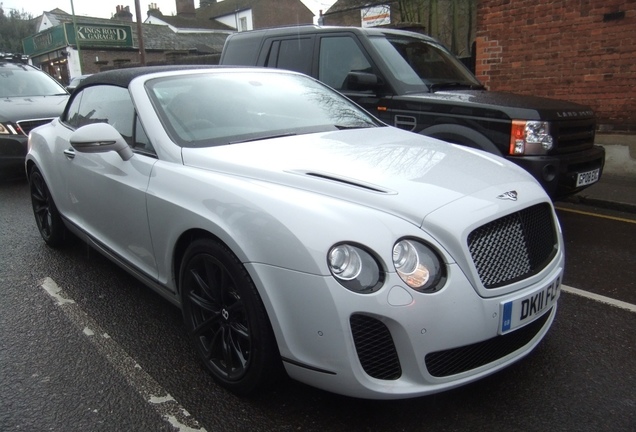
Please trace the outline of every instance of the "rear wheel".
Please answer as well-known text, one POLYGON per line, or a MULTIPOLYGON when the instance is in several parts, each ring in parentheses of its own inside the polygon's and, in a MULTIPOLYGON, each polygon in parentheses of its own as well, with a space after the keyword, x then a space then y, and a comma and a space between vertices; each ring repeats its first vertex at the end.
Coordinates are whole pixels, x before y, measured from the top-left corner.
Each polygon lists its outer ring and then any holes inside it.
POLYGON ((255 287, 243 265, 224 245, 209 239, 202 239, 191 244, 186 251, 180 273, 180 284, 185 323, 200 357, 217 382, 234 393, 245 395, 256 393, 272 381, 281 368, 281 364, 273 333, 264 307, 255 287))
POLYGON ((60 247, 65 243, 66 237, 66 229, 48 188, 40 172, 37 168, 33 167, 30 172, 29 181, 30 191, 33 210, 38 229, 42 237, 47 244, 52 247, 60 247))

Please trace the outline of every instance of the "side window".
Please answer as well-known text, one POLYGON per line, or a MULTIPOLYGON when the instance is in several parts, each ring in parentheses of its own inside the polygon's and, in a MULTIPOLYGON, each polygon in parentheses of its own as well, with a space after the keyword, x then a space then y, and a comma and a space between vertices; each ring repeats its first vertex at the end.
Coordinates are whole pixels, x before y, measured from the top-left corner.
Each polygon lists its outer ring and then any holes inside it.
POLYGON ((265 65, 266 67, 270 67, 295 71, 307 74, 311 74, 312 42, 312 38, 296 38, 277 41, 274 42, 265 65))
POLYGON ((135 115, 135 123, 134 138, 134 142, 132 146, 133 149, 147 155, 157 155, 149 139, 146 134, 144 129, 137 115, 135 115))
POLYGON ((351 72, 372 72, 372 67, 362 51, 353 38, 346 36, 338 36, 336 37, 327 37, 321 38, 320 45, 319 68, 319 74, 318 79, 333 88, 339 90, 347 90, 347 75, 351 72))
POLYGON ((133 140, 133 128, 135 116, 133 104, 127 89, 121 87, 106 85, 101 85, 84 88, 80 94, 75 95, 72 105, 69 108, 65 121, 69 125, 76 128, 89 124, 103 122, 111 125, 118 130, 125 140, 132 146, 133 140))
POLYGON ((82 92, 75 95, 74 96, 70 106, 67 109, 65 117, 63 118, 63 122, 67 124, 76 130, 79 126, 80 128, 79 121, 80 118, 79 113, 79 109, 81 102, 82 97, 84 92, 82 92))

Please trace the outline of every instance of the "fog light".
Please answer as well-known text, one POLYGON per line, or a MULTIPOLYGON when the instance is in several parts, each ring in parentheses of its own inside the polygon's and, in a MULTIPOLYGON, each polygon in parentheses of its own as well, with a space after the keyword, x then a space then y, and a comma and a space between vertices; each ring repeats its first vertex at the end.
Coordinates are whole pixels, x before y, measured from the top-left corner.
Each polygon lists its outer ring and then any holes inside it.
POLYGON ((550 182, 554 180, 557 174, 557 170, 555 166, 551 164, 550 164, 543 166, 543 178, 546 182, 550 182))

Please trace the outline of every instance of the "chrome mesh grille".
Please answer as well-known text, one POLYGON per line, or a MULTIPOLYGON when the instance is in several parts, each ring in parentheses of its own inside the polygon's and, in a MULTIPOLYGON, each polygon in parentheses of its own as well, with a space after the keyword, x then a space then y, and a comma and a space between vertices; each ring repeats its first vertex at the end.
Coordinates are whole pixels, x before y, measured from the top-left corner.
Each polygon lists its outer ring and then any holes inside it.
POLYGON ((485 288, 496 288, 529 277, 544 268, 557 252, 557 237, 551 210, 549 204, 545 203, 533 206, 491 222, 476 229, 468 237, 468 246, 474 263, 481 281, 485 288))

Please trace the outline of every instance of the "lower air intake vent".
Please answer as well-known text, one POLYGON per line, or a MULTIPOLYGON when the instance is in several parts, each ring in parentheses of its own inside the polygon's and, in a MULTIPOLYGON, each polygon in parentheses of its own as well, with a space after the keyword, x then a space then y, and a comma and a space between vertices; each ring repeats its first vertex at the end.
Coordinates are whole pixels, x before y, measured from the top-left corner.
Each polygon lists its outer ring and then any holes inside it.
POLYGON ((391 334, 385 324, 374 318, 365 315, 355 314, 350 317, 350 324, 355 345, 359 360, 365 372, 370 376, 377 379, 388 380, 397 380, 401 375, 401 368, 391 334))
POLYGON ((444 377, 468 371, 490 363, 508 355, 528 344, 542 329, 551 315, 551 311, 547 311, 544 315, 528 325, 504 335, 474 344, 442 351, 427 354, 425 358, 426 367, 431 375, 437 377, 444 377))

